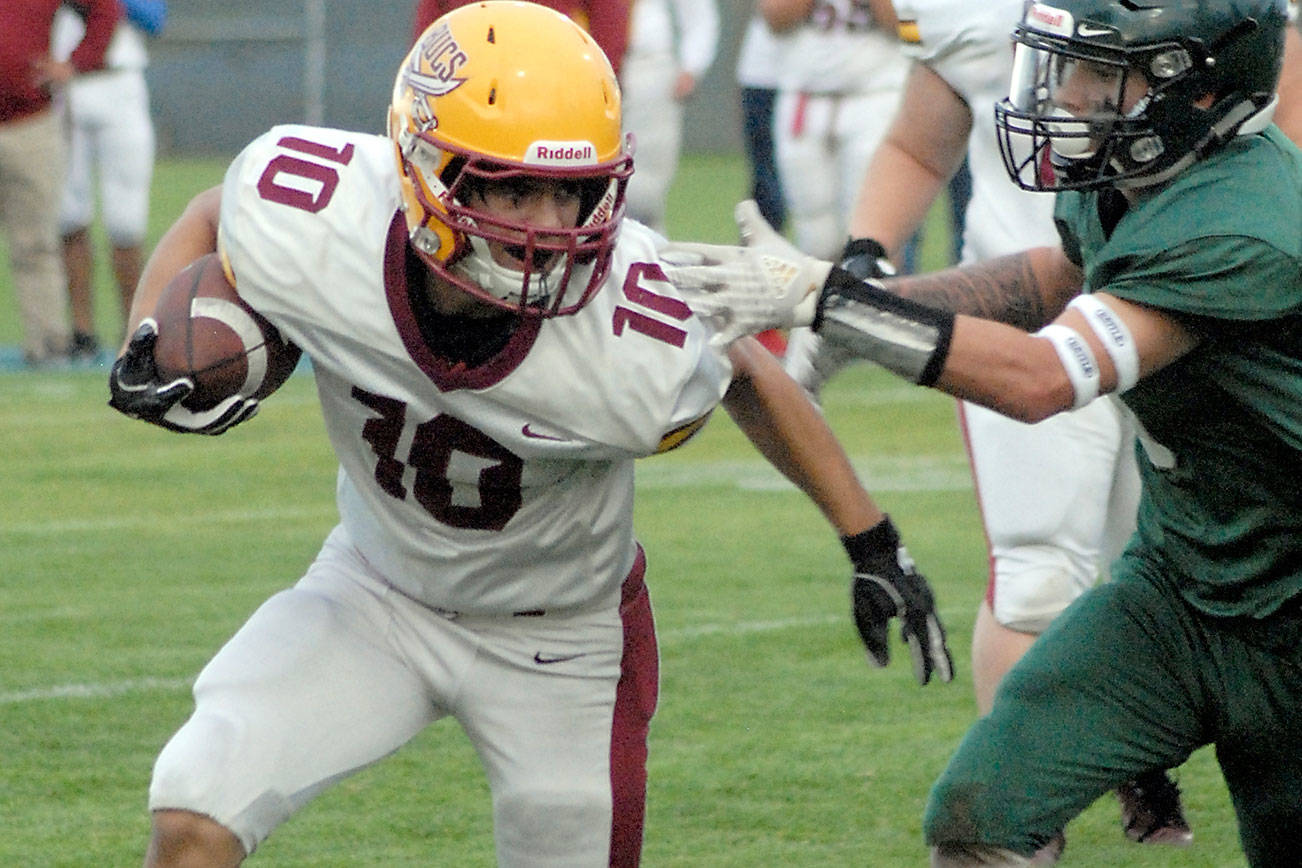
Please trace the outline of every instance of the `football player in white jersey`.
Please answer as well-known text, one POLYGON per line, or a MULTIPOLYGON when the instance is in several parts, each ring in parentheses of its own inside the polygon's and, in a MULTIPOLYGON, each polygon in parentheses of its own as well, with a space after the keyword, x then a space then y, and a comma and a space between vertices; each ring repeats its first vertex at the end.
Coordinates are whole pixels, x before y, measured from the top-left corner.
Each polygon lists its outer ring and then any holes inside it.
POLYGON ((633 460, 681 444, 722 401, 762 452, 813 498, 839 532, 855 564, 854 613, 871 659, 885 665, 888 619, 900 616, 920 681, 952 679, 952 665, 930 591, 812 404, 757 343, 718 340, 664 279, 657 253, 664 239, 621 215, 632 162, 620 130, 620 92, 609 64, 593 40, 569 19, 542 6, 501 0, 462 7, 437 20, 417 42, 397 75, 387 138, 301 125, 277 127, 254 141, 232 162, 221 190, 201 194, 161 240, 143 276, 132 312, 139 325, 110 376, 111 404, 129 415, 184 431, 219 433, 252 415, 254 399, 236 394, 213 410, 195 414, 179 403, 193 383, 160 379, 151 353, 159 325, 148 316, 167 282, 187 263, 216 249, 234 290, 311 359, 327 431, 340 463, 337 492, 340 521, 301 581, 265 603, 205 668, 194 685, 196 709, 157 759, 150 789, 153 829, 147 865, 234 865, 324 787, 394 751, 433 720, 454 717, 476 747, 490 783, 498 863, 513 866, 636 865, 640 857, 648 728, 658 692, 655 633, 632 518, 633 460))
POLYGON ((780 37, 779 79, 773 131, 776 157, 790 224, 798 247, 814 256, 834 258, 844 237, 854 197, 868 159, 879 142, 899 98, 907 66, 893 36, 894 17, 888 0, 760 0, 759 8, 771 30, 780 37))
POLYGON ((720 26, 719 12, 715 0, 637 0, 632 4, 629 26, 629 41, 619 74, 622 93, 625 129, 635 134, 637 170, 628 187, 628 215, 662 234, 667 234, 665 216, 668 193, 677 170, 682 142, 685 106, 716 56, 720 26))
MULTIPOLYGON (((1134 530, 1140 483, 1133 450, 1134 429, 1118 401, 1103 399, 1031 426, 970 402, 959 401, 958 410, 987 541, 990 567, 985 597, 978 610, 973 639, 973 678, 979 715, 987 714, 1002 676, 1057 615, 1104 574, 1134 530)), ((977 5, 963 0, 895 0, 902 45, 914 60, 897 115, 866 171, 843 257, 865 277, 883 276, 877 257, 894 257, 921 224, 930 206, 967 153, 973 181, 962 246, 962 262, 983 261, 1034 246, 1057 244, 1052 196, 1028 192, 1009 181, 999 150, 993 106, 1007 91, 1014 46, 1007 36, 1021 15, 1023 0, 998 0, 977 5)), ((1119 789, 1126 834, 1139 842, 1186 844, 1192 839, 1175 786, 1161 769, 1119 789)), ((820 339, 807 329, 794 330, 786 358, 787 370, 814 394, 841 362, 825 354, 820 339)))

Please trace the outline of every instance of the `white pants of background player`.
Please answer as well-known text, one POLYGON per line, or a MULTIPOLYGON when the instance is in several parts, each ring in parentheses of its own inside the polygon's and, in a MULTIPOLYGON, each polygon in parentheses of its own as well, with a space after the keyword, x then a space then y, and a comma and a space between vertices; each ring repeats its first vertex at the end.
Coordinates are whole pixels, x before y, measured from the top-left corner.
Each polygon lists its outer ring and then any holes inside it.
POLYGON ((1059 414, 1035 425, 1020 423, 976 405, 960 401, 959 412, 970 459, 977 498, 986 533, 991 567, 986 599, 998 623, 1015 631, 1038 634, 1072 601, 1104 575, 1110 562, 1119 554, 1134 530, 1140 486, 1134 450, 1135 440, 1133 424, 1112 398, 1100 398, 1076 411, 1059 414))
POLYGON ((901 93, 897 86, 858 94, 812 94, 790 91, 780 92, 775 105, 774 130, 775 152, 790 224, 797 247, 815 257, 836 261, 845 245, 849 218, 868 162, 883 137, 896 108, 901 93))
POLYGON ((145 238, 152 172, 155 158, 155 135, 150 115, 147 84, 142 70, 108 70, 76 78, 66 91, 69 131, 68 171, 60 213, 61 233, 65 235, 91 225, 95 199, 94 181, 98 174, 101 222, 113 248, 138 247, 145 238))
POLYGON ((665 51, 628 53, 622 62, 620 77, 624 131, 634 134, 636 170, 630 179, 626 195, 627 215, 666 235, 665 216, 668 193, 679 163, 683 128, 683 103, 673 97, 679 68, 672 44, 665 44, 665 51))
MULTIPOLYGON (((394 752, 434 720, 454 716, 476 748, 490 784, 498 865, 508 866, 594 866, 636 864, 644 791, 620 795, 629 770, 627 714, 633 710, 632 764, 644 770, 645 728, 655 703, 655 644, 641 646, 642 692, 630 696, 621 680, 621 657, 628 666, 622 618, 639 621, 639 636, 653 635, 639 555, 622 602, 615 600, 587 611, 487 617, 438 613, 386 585, 357 555, 344 532, 336 528, 301 582, 266 601, 202 671, 194 685, 196 711, 159 754, 150 789, 150 810, 181 809, 209 816, 234 833, 249 854, 279 824, 329 785, 394 752), (620 809, 636 810, 637 840, 611 845, 621 840, 620 809)), ((436 785, 440 770, 434 766, 428 776, 436 785)))

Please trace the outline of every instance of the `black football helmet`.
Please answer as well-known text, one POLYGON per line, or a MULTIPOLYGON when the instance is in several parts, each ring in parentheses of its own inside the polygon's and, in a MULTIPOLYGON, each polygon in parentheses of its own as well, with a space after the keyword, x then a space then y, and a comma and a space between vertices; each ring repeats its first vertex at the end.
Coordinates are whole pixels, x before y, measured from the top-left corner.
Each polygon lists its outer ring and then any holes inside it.
POLYGON ((1288 0, 1056 0, 1028 4, 1014 35, 1015 55, 1009 96, 996 105, 996 124, 1006 169, 1017 185, 1030 190, 1092 189, 1106 186, 1139 187, 1163 182, 1240 133, 1260 131, 1271 121, 1283 52, 1288 0), (1093 97, 1085 107, 1068 92, 1074 75, 1083 72, 1090 77, 1093 97))

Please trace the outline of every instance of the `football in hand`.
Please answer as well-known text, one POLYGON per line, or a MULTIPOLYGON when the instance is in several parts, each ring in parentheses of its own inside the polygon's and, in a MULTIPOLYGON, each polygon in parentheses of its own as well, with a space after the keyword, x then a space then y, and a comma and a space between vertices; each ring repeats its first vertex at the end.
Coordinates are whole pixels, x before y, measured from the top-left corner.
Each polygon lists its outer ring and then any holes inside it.
POLYGON ((277 330, 238 296, 226 277, 217 253, 202 256, 172 279, 160 295, 153 314, 159 329, 153 353, 159 377, 166 381, 185 376, 194 382, 194 391, 181 403, 190 411, 201 412, 234 395, 264 399, 282 385, 294 370, 300 355, 300 348, 283 340, 277 330))

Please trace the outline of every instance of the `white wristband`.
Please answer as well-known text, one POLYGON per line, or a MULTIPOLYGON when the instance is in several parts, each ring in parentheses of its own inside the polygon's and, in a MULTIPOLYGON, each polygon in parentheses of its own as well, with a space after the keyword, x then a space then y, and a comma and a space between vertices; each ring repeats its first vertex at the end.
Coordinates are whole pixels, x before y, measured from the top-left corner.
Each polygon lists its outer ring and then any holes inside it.
POLYGON ((1081 408, 1099 395, 1100 374, 1096 359, 1084 337, 1070 327, 1058 324, 1050 324, 1034 334, 1050 341, 1058 355, 1072 385, 1075 397, 1073 409, 1081 408))
POLYGON ((1115 391, 1124 392, 1133 387, 1139 379, 1139 360, 1136 343, 1130 331, 1122 319, 1102 300, 1091 294, 1076 296, 1067 307, 1077 309, 1085 318, 1091 328, 1102 343, 1116 370, 1118 382, 1115 391))

